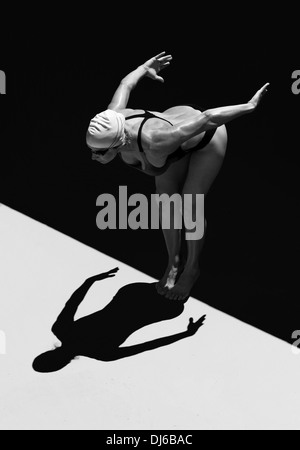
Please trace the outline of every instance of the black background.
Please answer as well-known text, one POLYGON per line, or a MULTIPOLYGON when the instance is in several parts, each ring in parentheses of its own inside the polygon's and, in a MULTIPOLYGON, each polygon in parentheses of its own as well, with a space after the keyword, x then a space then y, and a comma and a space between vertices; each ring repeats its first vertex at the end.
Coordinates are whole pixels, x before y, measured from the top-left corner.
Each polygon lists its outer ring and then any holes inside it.
POLYGON ((142 193, 149 196, 155 192, 154 179, 125 166, 119 159, 104 167, 93 161, 85 144, 85 132, 91 117, 106 108, 121 78, 151 57, 164 50, 173 55, 174 60, 171 67, 163 73, 165 85, 144 78, 132 94, 128 107, 161 111, 177 104, 196 103, 211 107, 247 102, 266 81, 271 83, 269 93, 256 113, 228 124, 229 142, 225 164, 206 200, 206 214, 208 222, 208 236, 202 259, 202 274, 193 292, 193 296, 216 308, 289 342, 293 331, 300 328, 298 284, 299 224, 298 202, 299 140, 298 133, 300 96, 292 95, 292 72, 300 68, 298 53, 290 50, 297 45, 292 36, 285 35, 285 42, 278 43, 277 34, 270 34, 267 24, 258 37, 255 22, 250 28, 241 20, 244 12, 240 11, 240 26, 203 27, 205 20, 211 20, 211 16, 199 18, 200 22, 189 24, 186 18, 168 19, 168 25, 160 17, 150 27, 128 15, 122 27, 113 29, 102 16, 99 26, 71 26, 69 21, 59 32, 54 21, 49 29, 28 27, 21 31, 16 26, 6 34, 0 69, 7 73, 7 96, 0 96, 2 117, 1 138, 1 202, 90 246, 158 279, 164 273, 167 256, 162 231, 99 231, 96 226, 96 198, 103 193, 118 195, 119 185, 128 186, 129 194, 142 193))

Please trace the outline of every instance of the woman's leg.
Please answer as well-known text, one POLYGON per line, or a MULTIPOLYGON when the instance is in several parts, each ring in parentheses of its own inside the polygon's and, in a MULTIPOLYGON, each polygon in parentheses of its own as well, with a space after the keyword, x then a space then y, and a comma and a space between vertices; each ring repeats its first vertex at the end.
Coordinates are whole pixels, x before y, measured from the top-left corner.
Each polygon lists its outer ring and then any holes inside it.
MULTIPOLYGON (((190 217, 193 217, 193 221, 196 222, 196 194, 207 194, 212 184, 220 170, 225 156, 227 144, 227 137, 226 128, 223 126, 218 129, 211 143, 202 150, 192 153, 187 177, 183 189, 183 194, 193 194, 193 202, 185 203, 185 207, 190 217)), ((205 234, 202 239, 197 241, 187 240, 188 256, 184 271, 173 289, 166 293, 166 297, 176 300, 184 300, 188 298, 192 289, 200 274, 200 268, 199 264, 200 254, 204 244, 205 234)))
MULTIPOLYGON (((171 209, 171 225, 170 229, 163 229, 164 238, 165 240, 168 253, 168 264, 164 275, 157 285, 157 289, 160 294, 164 296, 168 279, 173 276, 171 274, 172 268, 175 275, 177 270, 178 272, 181 261, 181 246, 182 242, 181 240, 182 230, 175 229, 174 224, 173 215, 171 209)), ((167 171, 163 175, 156 177, 156 191, 158 195, 166 194, 171 197, 174 194, 181 194, 188 170, 190 158, 191 155, 187 155, 186 157, 171 165, 167 171)), ((162 207, 160 213, 161 224, 164 219, 169 219, 169 217, 164 217, 168 213, 167 208, 162 207)))

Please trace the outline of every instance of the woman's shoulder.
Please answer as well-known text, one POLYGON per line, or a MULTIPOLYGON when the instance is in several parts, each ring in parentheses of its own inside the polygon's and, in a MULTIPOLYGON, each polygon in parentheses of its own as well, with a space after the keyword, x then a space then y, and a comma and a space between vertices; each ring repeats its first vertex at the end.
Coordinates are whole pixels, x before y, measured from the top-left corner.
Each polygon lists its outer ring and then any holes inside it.
POLYGON ((186 120, 192 119, 196 117, 201 113, 201 109, 194 106, 188 105, 179 105, 177 106, 171 107, 165 110, 161 115, 164 119, 168 120, 174 124, 172 125, 175 125, 181 123, 186 120))

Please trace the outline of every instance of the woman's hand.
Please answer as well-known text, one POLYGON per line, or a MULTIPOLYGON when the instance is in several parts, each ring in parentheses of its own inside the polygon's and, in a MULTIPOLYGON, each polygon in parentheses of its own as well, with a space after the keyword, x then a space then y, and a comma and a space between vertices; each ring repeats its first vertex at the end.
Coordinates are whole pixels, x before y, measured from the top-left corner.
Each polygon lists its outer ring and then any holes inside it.
POLYGON ((271 83, 267 83, 258 91, 257 92, 254 96, 248 103, 251 103, 256 109, 262 98, 267 92, 268 88, 270 84, 271 83))
POLYGON ((166 55, 165 56, 166 52, 163 52, 152 58, 145 63, 144 62, 143 66, 146 70, 147 71, 146 76, 156 81, 164 82, 164 79, 160 76, 158 76, 158 73, 162 70, 169 66, 172 59, 172 55, 166 55))

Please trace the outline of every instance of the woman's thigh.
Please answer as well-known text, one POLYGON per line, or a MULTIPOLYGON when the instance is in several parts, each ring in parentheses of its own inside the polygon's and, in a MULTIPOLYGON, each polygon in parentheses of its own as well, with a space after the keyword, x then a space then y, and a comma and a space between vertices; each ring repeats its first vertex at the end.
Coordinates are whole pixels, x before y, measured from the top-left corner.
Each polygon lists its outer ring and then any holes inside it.
POLYGON ((190 153, 183 158, 175 163, 171 164, 167 171, 163 174, 155 178, 156 186, 157 193, 162 194, 167 194, 171 195, 175 193, 181 193, 188 173, 191 156, 190 153))
POLYGON ((225 127, 219 127, 212 141, 203 149, 191 153, 191 156, 188 171, 183 189, 183 194, 193 194, 197 193, 206 195, 209 191, 223 164, 227 146, 227 133, 225 127))

